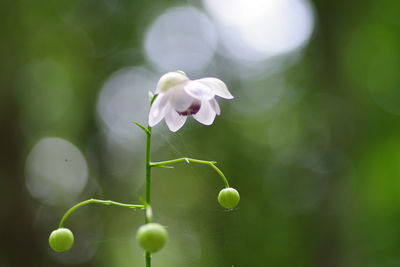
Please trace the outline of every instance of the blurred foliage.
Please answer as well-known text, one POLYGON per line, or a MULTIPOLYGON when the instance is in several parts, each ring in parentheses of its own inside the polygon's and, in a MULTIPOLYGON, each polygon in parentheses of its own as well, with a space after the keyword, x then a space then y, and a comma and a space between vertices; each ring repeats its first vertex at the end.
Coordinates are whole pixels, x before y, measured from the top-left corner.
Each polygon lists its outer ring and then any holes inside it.
MULTIPOLYGON (((292 266, 391 267, 400 266, 400 75, 400 19, 400 2, 388 0, 374 1, 313 1, 316 22, 313 35, 307 45, 289 58, 286 67, 273 71, 259 67, 257 76, 241 76, 235 62, 218 50, 209 68, 193 76, 217 76, 225 81, 236 98, 230 103, 221 102, 222 114, 210 128, 191 121, 176 134, 168 133, 164 124, 156 127, 153 154, 154 160, 164 160, 179 156, 217 160, 233 186, 241 192, 241 202, 238 209, 228 212, 219 207, 215 197, 222 186, 215 173, 203 166, 181 164, 172 170, 162 169, 154 171, 154 213, 157 221, 168 226, 171 240, 165 249, 154 256, 154 266, 256 266, 292 266)), ((93 197, 136 203, 143 194, 143 175, 144 135, 131 125, 132 138, 115 140, 99 114, 99 99, 103 85, 115 72, 125 68, 140 67, 140 72, 158 76, 163 72, 148 61, 143 44, 146 33, 152 22, 167 9, 176 6, 192 6, 202 10, 200 1, 84 0, 60 1, 45 0, 29 1, 0 1, 1 32, 0 53, 0 192, 2 203, 0 211, 0 266, 144 266, 143 254, 134 239, 136 229, 143 223, 142 213, 103 207, 86 207, 73 215, 67 223, 76 236, 76 245, 71 252, 59 255, 50 251, 46 239, 68 207, 78 201, 93 197), (40 139, 50 136, 65 139, 72 148, 77 147, 85 157, 89 174, 86 187, 66 192, 79 192, 74 196, 59 194, 64 204, 46 202, 32 194, 26 169, 27 156, 40 139)), ((145 123, 144 110, 138 110, 146 100, 147 91, 155 89, 135 87, 142 99, 130 99, 134 112, 127 118, 145 123)))

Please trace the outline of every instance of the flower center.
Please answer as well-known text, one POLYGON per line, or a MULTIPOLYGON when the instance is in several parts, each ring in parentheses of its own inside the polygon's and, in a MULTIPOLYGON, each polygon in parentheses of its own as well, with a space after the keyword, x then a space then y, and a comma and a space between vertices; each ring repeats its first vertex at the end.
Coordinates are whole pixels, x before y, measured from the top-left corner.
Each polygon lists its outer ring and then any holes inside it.
POLYGON ((196 114, 200 109, 201 105, 199 101, 194 101, 187 110, 183 111, 177 111, 178 114, 182 116, 187 116, 196 114))

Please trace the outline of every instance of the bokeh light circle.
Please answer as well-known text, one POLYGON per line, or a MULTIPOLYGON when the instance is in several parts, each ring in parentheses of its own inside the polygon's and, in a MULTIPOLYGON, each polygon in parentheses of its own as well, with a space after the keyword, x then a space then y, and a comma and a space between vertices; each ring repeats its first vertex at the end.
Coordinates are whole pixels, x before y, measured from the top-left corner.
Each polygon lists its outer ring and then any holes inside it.
POLYGON ((147 32, 145 39, 145 52, 151 63, 161 71, 169 71, 178 69, 182 69, 189 73, 200 73, 203 69, 207 67, 212 60, 217 46, 217 36, 215 28, 212 22, 200 11, 194 8, 188 7, 177 7, 168 10, 155 20, 147 32))
POLYGON ((32 149, 27 158, 25 167, 26 175, 26 184, 30 193, 41 202, 50 205, 59 205, 68 204, 76 199, 83 190, 87 182, 88 176, 88 168, 87 163, 83 155, 78 148, 71 143, 61 138, 44 138, 37 143, 32 149))
POLYGON ((310 3, 306 0, 203 0, 204 5, 217 22, 222 36, 222 42, 227 49, 231 56, 244 60, 255 61, 261 61, 275 56, 293 52, 303 47, 309 39, 312 33, 314 25, 314 17, 313 10, 310 3))
POLYGON ((154 91, 157 81, 157 77, 150 71, 143 67, 128 67, 117 71, 110 76, 104 84, 100 92, 97 105, 97 111, 102 125, 106 131, 106 134, 116 141, 124 143, 128 140, 134 139, 136 127, 131 121, 135 121, 143 124, 147 124, 147 113, 149 108, 148 95, 148 91, 154 91))

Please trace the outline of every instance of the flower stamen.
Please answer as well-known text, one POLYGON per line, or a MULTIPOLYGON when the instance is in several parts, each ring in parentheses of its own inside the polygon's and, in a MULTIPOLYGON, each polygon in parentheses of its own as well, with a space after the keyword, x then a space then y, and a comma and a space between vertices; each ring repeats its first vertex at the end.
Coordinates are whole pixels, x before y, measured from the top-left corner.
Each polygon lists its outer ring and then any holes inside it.
POLYGON ((196 114, 200 109, 201 105, 202 104, 198 101, 194 101, 189 107, 189 108, 184 111, 177 111, 178 114, 182 116, 188 116, 196 114))

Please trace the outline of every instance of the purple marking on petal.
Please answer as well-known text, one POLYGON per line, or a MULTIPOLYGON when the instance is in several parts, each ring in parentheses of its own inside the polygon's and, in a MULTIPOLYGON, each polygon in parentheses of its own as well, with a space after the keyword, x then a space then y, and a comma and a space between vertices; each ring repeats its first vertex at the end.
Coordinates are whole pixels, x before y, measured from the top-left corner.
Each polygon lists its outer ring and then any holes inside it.
POLYGON ((187 110, 180 112, 181 111, 177 111, 178 114, 182 116, 188 116, 196 114, 200 109, 201 105, 202 104, 198 101, 194 101, 189 107, 187 110))

